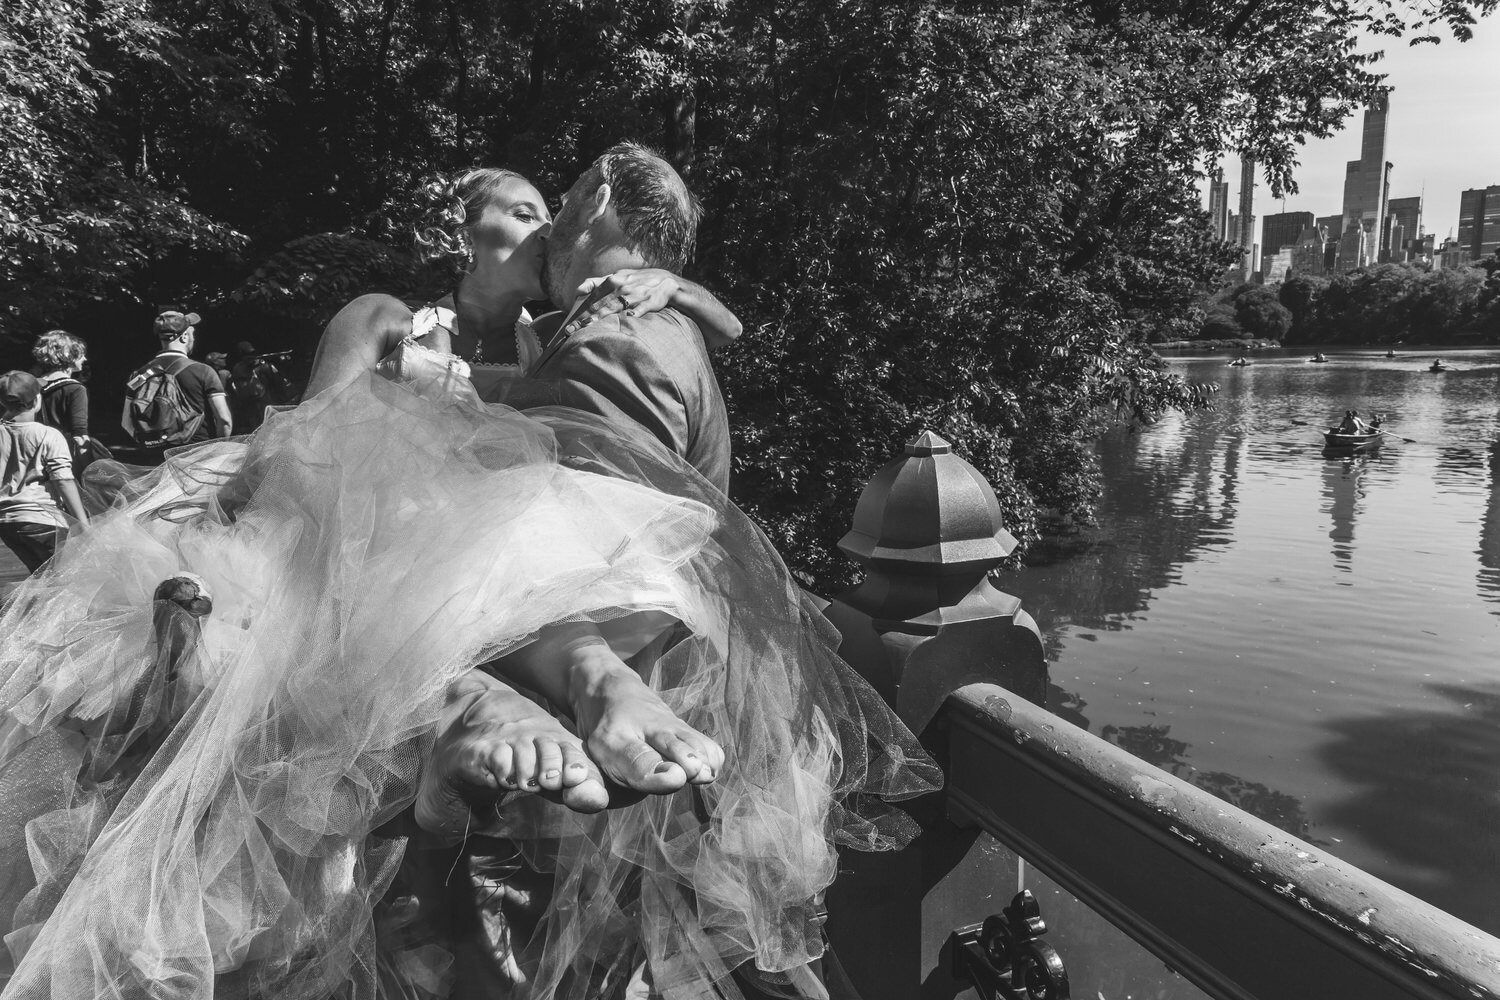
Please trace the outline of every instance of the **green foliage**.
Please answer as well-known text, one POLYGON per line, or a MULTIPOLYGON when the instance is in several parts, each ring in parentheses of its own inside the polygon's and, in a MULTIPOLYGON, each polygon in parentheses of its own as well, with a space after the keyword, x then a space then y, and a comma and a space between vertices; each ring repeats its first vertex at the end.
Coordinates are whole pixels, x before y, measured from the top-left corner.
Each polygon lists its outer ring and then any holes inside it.
POLYGON ((169 33, 147 0, 100 0, 86 4, 69 0, 11 0, 0 9, 0 164, 0 334, 47 322, 64 307, 142 297, 158 262, 183 255, 229 255, 243 243, 237 231, 123 168, 114 131, 98 117, 108 104, 118 76, 151 70, 162 58, 169 33))
POLYGON ((1400 341, 1430 343, 1496 335, 1493 306, 1500 280, 1481 267, 1433 269, 1419 264, 1385 264, 1327 278, 1296 277, 1281 285, 1280 301, 1290 309, 1293 323, 1287 337, 1287 343, 1392 343, 1400 341))
POLYGON ((1286 334, 1292 323, 1292 315, 1289 309, 1279 301, 1275 290, 1259 285, 1251 285, 1242 290, 1234 300, 1235 316, 1238 323, 1249 337, 1279 340, 1286 334))
POLYGON ((1223 288, 1208 301, 1197 333, 1198 339, 1256 339, 1281 340, 1293 322, 1293 314, 1278 297, 1278 290, 1254 283, 1240 283, 1223 288))
POLYGON ((229 296, 232 301, 253 306, 269 316, 307 324, 313 331, 320 330, 342 305, 363 294, 381 292, 406 296, 423 285, 422 270, 413 254, 394 250, 386 243, 335 233, 325 233, 292 241, 265 261, 229 296))
MULTIPOLYGON (((1147 343, 1190 336, 1206 322, 1201 301, 1230 257, 1207 237, 1196 186, 1202 167, 1241 150, 1257 158, 1275 190, 1288 189, 1299 142, 1330 133, 1381 88, 1371 58, 1354 54, 1361 34, 1462 37, 1498 0, 1320 0, 933 0, 801 2, 702 0, 340 0, 12 0, 0 10, 0 300, 0 333, 15 337, 126 306, 172 301, 215 307, 222 328, 270 317, 310 332, 346 298, 373 287, 402 292, 426 280, 405 255, 416 178, 478 161, 512 166, 555 194, 604 146, 625 137, 657 144, 686 172, 707 205, 697 273, 741 314, 748 333, 719 362, 736 429, 736 496, 761 519, 796 568, 824 591, 847 579, 850 565, 833 551, 867 476, 923 427, 945 435, 993 481, 1017 535, 1034 540, 1048 518, 1084 519, 1099 493, 1089 442, 1107 424, 1205 404, 1209 390, 1172 378, 1147 343)), ((1258 295, 1206 318, 1264 332, 1308 314, 1258 295)), ((1318 309, 1344 294, 1330 286, 1318 309)))

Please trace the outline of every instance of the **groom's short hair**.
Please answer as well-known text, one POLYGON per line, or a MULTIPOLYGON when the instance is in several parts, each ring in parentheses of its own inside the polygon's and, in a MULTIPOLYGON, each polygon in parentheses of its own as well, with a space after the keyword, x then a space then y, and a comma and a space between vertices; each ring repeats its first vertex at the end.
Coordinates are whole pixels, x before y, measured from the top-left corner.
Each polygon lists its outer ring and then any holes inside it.
POLYGON ((623 142, 608 149, 593 163, 575 185, 575 194, 586 198, 605 183, 610 185, 612 206, 630 249, 639 252, 649 266, 681 272, 692 255, 702 209, 683 180, 667 161, 647 147, 631 142, 623 142))

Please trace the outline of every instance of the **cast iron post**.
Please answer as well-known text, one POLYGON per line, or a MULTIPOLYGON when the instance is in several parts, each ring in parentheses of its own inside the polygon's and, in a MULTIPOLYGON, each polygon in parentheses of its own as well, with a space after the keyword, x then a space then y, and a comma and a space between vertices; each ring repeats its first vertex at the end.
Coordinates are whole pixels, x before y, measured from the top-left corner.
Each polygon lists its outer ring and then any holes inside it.
MULTIPOLYGON (((939 436, 927 431, 908 441, 903 453, 875 474, 858 500, 851 529, 839 546, 866 569, 862 582, 834 598, 823 612, 844 636, 839 653, 893 704, 904 722, 933 748, 941 746, 934 719, 950 691, 975 680, 1000 684, 1035 703, 1045 702, 1046 668, 1039 632, 1018 599, 997 589, 989 576, 1015 547, 990 484, 939 436)), ((828 931, 844 966, 866 1000, 950 997, 965 987, 952 974, 954 963, 942 954, 952 932, 1002 909, 1016 890, 1014 859, 992 842, 947 821, 941 794, 909 804, 924 833, 904 851, 876 856, 847 852, 841 857, 841 874, 830 892, 828 931)))

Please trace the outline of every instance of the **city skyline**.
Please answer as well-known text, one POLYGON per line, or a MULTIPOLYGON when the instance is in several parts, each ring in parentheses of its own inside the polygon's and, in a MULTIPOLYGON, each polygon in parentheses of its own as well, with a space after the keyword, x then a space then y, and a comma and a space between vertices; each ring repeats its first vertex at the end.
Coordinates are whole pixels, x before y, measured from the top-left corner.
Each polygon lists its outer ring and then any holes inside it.
MULTIPOLYGON (((1411 47, 1398 40, 1381 39, 1370 47, 1384 47, 1387 55, 1374 67, 1392 88, 1385 156, 1392 164, 1390 194, 1392 198, 1422 197, 1422 221, 1425 231, 1436 235, 1439 244, 1450 234, 1457 235, 1461 193, 1466 190, 1500 184, 1500 106, 1490 95, 1500 91, 1500 21, 1493 17, 1479 21, 1468 44, 1446 39, 1440 44, 1411 47)), ((1307 211, 1320 218, 1340 212, 1348 162, 1360 157, 1363 115, 1361 110, 1348 119, 1343 130, 1328 139, 1308 141, 1294 175, 1300 192, 1276 200, 1262 179, 1255 186, 1256 216, 1307 211)), ((1238 159, 1231 157, 1223 164, 1233 187, 1232 199, 1239 201, 1238 159)), ((1204 180, 1205 204, 1208 185, 1204 180)))

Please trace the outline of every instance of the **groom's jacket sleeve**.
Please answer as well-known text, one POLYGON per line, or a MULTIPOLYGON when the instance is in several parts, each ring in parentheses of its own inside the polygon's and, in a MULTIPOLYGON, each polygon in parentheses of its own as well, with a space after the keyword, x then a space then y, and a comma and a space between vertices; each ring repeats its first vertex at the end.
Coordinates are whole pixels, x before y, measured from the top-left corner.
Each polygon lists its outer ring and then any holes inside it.
POLYGON ((662 444, 680 456, 688 454, 691 433, 686 403, 668 365, 663 363, 649 334, 642 336, 641 331, 624 329, 613 316, 575 333, 558 354, 558 370, 547 375, 561 378, 561 401, 566 405, 598 414, 606 419, 629 418, 651 433, 662 444))
POLYGON ((572 335, 556 352, 544 357, 535 375, 558 385, 559 403, 599 415, 614 424, 626 418, 646 430, 664 446, 686 460, 721 491, 727 490, 729 474, 728 428, 723 405, 699 331, 686 317, 670 309, 637 317, 610 316, 572 335))

